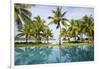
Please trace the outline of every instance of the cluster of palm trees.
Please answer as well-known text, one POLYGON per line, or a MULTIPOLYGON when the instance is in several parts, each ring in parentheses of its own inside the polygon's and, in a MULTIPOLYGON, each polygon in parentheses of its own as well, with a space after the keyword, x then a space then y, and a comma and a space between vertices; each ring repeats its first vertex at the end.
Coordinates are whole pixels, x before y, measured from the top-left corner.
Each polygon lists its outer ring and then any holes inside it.
POLYGON ((21 37, 25 37, 26 38, 26 42, 29 42, 27 41, 31 38, 33 38, 33 41, 34 39, 36 43, 40 43, 44 40, 45 42, 46 40, 48 44, 49 37, 53 37, 52 33, 50 29, 46 24, 45 26, 45 21, 43 19, 42 20, 40 16, 37 16, 33 18, 35 19, 31 21, 33 22, 26 21, 26 22, 20 30, 18 30, 22 33, 20 33, 15 37, 17 38, 21 37))
MULTIPOLYGON (((29 7, 34 6, 36 5, 20 4, 15 4, 14 6, 14 10, 15 14, 14 12, 15 21, 17 24, 18 28, 21 33, 20 32, 17 36, 16 34, 16 38, 23 37, 23 35, 26 39, 26 42, 28 42, 28 39, 32 38, 36 41, 35 42, 39 43, 44 40, 47 41, 47 44, 50 37, 53 37, 52 30, 48 27, 49 26, 45 24, 45 20, 43 19, 39 16, 37 16, 32 19, 31 20, 31 15, 32 15, 30 11, 28 9, 29 7)), ((60 7, 58 7, 54 10, 52 10, 53 15, 48 17, 48 19, 50 19, 51 20, 49 24, 55 24, 57 29, 59 28, 60 30, 59 41, 59 45, 61 45, 61 38, 66 39, 66 37, 70 38, 71 37, 75 38, 77 40, 76 38, 80 35, 83 34, 87 35, 91 41, 93 40, 94 30, 94 21, 92 15, 91 16, 87 16, 85 15, 82 19, 78 20, 73 20, 75 19, 70 20, 66 19, 65 14, 66 16, 66 12, 62 12, 62 8, 60 7), (69 26, 67 23, 68 21, 70 24, 69 26), (64 26, 62 29, 62 25, 64 26)))
POLYGON ((81 18, 83 19, 75 20, 73 19, 69 21, 70 23, 69 28, 64 27, 66 28, 62 28, 61 35, 59 36, 63 37, 64 40, 67 40, 65 39, 69 40, 70 43, 70 38, 74 38, 76 42, 77 41, 79 40, 79 42, 85 42, 87 39, 87 42, 93 42, 94 38, 94 20, 92 15, 88 16, 86 15, 81 18), (84 35, 88 37, 86 38, 85 38, 81 35, 84 35))
POLYGON ((15 16, 14 15, 15 19, 15 23, 16 22, 18 27, 18 31, 20 32, 22 33, 20 33, 17 35, 16 35, 15 39, 17 39, 21 37, 24 37, 26 40, 26 44, 30 38, 33 38, 37 44, 38 43, 39 43, 43 40, 47 41, 47 44, 50 37, 53 37, 52 33, 50 29, 46 24, 45 26, 45 20, 44 20, 39 16, 34 17, 33 21, 31 18, 31 13, 28 9, 27 11, 27 8, 32 6, 33 5, 23 4, 15 4, 15 8, 14 6, 15 10, 14 8, 15 16))

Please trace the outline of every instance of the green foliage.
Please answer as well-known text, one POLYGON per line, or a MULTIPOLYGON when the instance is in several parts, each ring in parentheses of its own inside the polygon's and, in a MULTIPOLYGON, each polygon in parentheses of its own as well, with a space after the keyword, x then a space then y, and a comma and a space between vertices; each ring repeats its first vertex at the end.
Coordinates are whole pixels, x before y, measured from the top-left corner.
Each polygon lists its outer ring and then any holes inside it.
MULTIPOLYGON (((86 34, 84 35, 88 36, 88 40, 91 41, 93 41, 94 37, 94 20, 91 14, 90 16, 85 15, 81 20, 76 20, 72 19, 70 22, 70 25, 68 29, 65 28, 67 27, 63 28, 62 27, 61 36, 62 37, 64 38, 69 37, 75 37, 75 38, 82 34, 86 34)), ((81 38, 82 38, 82 37, 81 36, 81 38)))
MULTIPOLYGON (((61 32, 61 24, 66 26, 67 25, 66 21, 68 21, 65 17, 66 12, 62 12, 62 8, 58 7, 54 10, 52 10, 52 11, 54 15, 53 16, 49 16, 48 19, 52 19, 51 20, 50 24, 55 24, 57 29, 60 28, 60 34, 61 32)), ((61 37, 59 35, 59 45, 61 45, 61 37)))
MULTIPOLYGON (((40 42, 45 41, 47 43, 49 43, 49 39, 53 38, 52 30, 45 24, 45 20, 43 19, 39 16, 34 17, 33 20, 30 18, 32 14, 31 13, 28 9, 29 8, 33 5, 26 4, 22 4, 16 3, 14 6, 14 12, 15 22, 22 27, 18 30, 20 33, 16 35, 15 39, 17 39, 23 37, 26 39, 26 44, 31 37, 36 43, 42 43, 40 42), (21 23, 24 22, 24 24, 21 23)), ((77 39, 75 38, 82 34, 84 34, 89 37, 87 38, 90 43, 90 41, 93 42, 94 38, 94 20, 92 15, 88 16, 86 15, 81 19, 75 19, 77 20, 73 19, 69 20, 66 18, 65 19, 66 12, 62 12, 62 8, 60 7, 58 7, 54 10, 52 10, 53 15, 48 17, 48 19, 50 19, 51 20, 49 24, 49 25, 51 24, 55 24, 57 29, 59 28, 60 29, 59 42, 59 46, 61 43, 61 38, 63 38, 63 40, 66 40, 67 36, 68 38, 69 42, 70 41, 69 39, 72 37, 76 39, 77 42, 77 39), (69 26, 67 23, 68 21, 70 24, 69 26), (63 28, 61 27, 64 26, 63 28)))
MULTIPOLYGON (((14 6, 14 15, 15 19, 14 17, 15 20, 14 20, 17 24, 19 29, 20 29, 19 26, 22 25, 23 20, 25 23, 28 17, 28 20, 32 14, 31 13, 27 8, 31 7, 31 5, 27 4, 23 4, 15 3, 14 6)), ((22 26, 21 27, 22 29, 22 26)))
POLYGON ((21 37, 25 37, 26 38, 26 42, 28 42, 28 39, 32 37, 34 38, 32 39, 34 39, 36 43, 41 43, 41 41, 46 39, 47 40, 47 44, 49 39, 49 38, 54 36, 52 35, 51 31, 48 26, 45 25, 45 21, 43 19, 42 20, 40 16, 34 17, 34 18, 32 21, 31 19, 26 17, 26 16, 23 15, 23 19, 25 19, 25 23, 21 30, 20 31, 21 33, 17 34, 19 35, 16 35, 15 39, 17 39, 21 37))

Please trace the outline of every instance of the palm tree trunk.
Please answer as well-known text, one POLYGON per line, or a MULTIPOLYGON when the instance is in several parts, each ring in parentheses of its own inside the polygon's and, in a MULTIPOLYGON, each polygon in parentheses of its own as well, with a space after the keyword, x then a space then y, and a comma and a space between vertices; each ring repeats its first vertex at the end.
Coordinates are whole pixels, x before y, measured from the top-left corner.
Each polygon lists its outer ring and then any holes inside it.
POLYGON ((48 36, 47 39, 47 43, 49 43, 48 40, 48 36))
POLYGON ((36 38, 36 43, 39 43, 39 35, 37 33, 36 38))
MULTIPOLYGON (((61 38, 59 34, 59 47, 61 44, 61 38)), ((60 34, 61 32, 61 25, 60 27, 60 34)))
POLYGON ((29 45, 28 40, 28 34, 26 34, 26 45, 27 43, 26 49, 26 53, 28 50, 28 43, 29 45))
POLYGON ((28 41, 28 35, 26 33, 26 44, 28 41))

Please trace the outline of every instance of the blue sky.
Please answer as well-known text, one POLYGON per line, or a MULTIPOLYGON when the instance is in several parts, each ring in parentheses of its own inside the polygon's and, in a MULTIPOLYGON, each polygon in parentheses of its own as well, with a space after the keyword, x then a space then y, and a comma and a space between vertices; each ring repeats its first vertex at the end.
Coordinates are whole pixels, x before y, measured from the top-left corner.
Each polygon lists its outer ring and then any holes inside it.
MULTIPOLYGON (((89 15, 87 16, 92 15, 94 16, 94 9, 93 8, 79 7, 73 7, 63 6, 62 8, 62 12, 67 12, 65 16, 66 18, 70 20, 71 19, 80 19, 85 15, 89 15)), ((50 21, 48 18, 48 16, 52 16, 53 15, 52 10, 53 10, 57 7, 55 6, 47 6, 41 5, 37 5, 32 7, 28 10, 31 11, 32 15, 31 19, 32 17, 32 19, 37 16, 42 16, 40 17, 46 21, 45 25, 46 24, 47 25, 50 21)), ((55 39, 58 39, 59 33, 59 29, 56 29, 56 25, 51 24, 53 25, 49 25, 50 29, 52 29, 52 33, 53 33, 55 39)), ((15 34, 19 33, 18 32, 16 28, 15 29, 15 34)))

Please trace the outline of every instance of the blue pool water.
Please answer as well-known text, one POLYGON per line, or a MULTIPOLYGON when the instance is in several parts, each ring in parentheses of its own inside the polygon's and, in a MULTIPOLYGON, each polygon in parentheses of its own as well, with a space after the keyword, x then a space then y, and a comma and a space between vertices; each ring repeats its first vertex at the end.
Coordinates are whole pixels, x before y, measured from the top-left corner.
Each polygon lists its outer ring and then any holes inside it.
POLYGON ((37 64, 41 64, 56 63, 60 63, 73 62, 88 61, 93 61, 94 59, 94 46, 65 46, 67 47, 63 46, 59 47, 60 46, 49 46, 47 47, 27 47, 29 48, 23 47, 19 48, 15 48, 15 57, 14 55, 15 59, 15 65, 22 65, 37 64))

